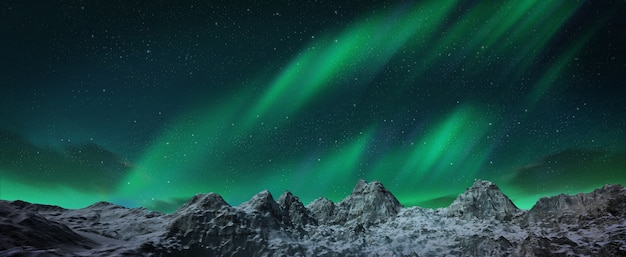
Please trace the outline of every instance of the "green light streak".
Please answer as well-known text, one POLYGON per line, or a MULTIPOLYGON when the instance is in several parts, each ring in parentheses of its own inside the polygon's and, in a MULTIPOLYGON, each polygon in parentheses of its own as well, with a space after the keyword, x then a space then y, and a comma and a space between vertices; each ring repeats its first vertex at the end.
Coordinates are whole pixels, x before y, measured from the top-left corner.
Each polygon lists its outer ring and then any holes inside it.
POLYGON ((558 84, 557 80, 567 66, 572 61, 575 56, 590 37, 587 37, 585 41, 579 41, 574 45, 569 48, 560 56, 559 56, 554 64, 552 64, 543 76, 533 88, 533 89, 529 95, 528 105, 532 108, 547 94, 550 88, 558 84))
POLYGON ((550 90, 554 86, 558 84, 557 81, 563 72, 574 59, 574 58, 588 42, 592 39, 594 34, 598 31, 607 20, 614 15, 617 10, 604 16, 604 20, 598 23, 580 38, 576 40, 574 44, 570 45, 556 60, 549 68, 534 87, 532 91, 529 95, 527 101, 532 109, 550 90))
POLYGON ((232 191, 237 193, 223 194, 224 198, 236 205, 243 201, 248 200, 251 196, 262 190, 269 190, 275 194, 279 194, 286 190, 290 191, 295 194, 305 203, 309 202, 322 195, 334 201, 339 201, 350 193, 351 187, 355 182, 359 168, 364 161, 365 154, 372 141, 375 132, 375 128, 370 128, 336 149, 321 153, 311 153, 268 170, 258 171, 266 176, 241 178, 236 185, 232 185, 232 191))
MULTIPOLYGON (((446 117, 442 122, 428 130, 424 136, 415 141, 416 146, 411 150, 407 157, 405 162, 400 171, 400 177, 403 178, 411 177, 411 180, 421 181, 428 175, 433 179, 438 180, 447 173, 457 169, 456 167, 450 167, 472 152, 487 130, 488 123, 470 106, 463 106, 458 108, 446 117)), ((470 171, 467 175, 471 176, 477 171, 470 171)))
POLYGON ((367 150, 372 138, 375 129, 369 129, 354 141, 346 146, 341 148, 337 151, 330 154, 324 160, 320 159, 320 165, 314 170, 313 178, 325 184, 322 189, 327 188, 328 184, 343 185, 355 183, 353 180, 359 174, 355 174, 359 169, 359 163, 361 162, 365 152, 367 150))
POLYGON ((454 0, 445 1, 431 1, 417 5, 411 10, 398 16, 392 14, 370 17, 363 22, 356 24, 338 36, 326 36, 312 44, 295 59, 287 67, 269 86, 267 92, 263 94, 250 110, 244 119, 244 129, 250 129, 258 117, 269 118, 268 122, 273 124, 283 121, 285 117, 297 112, 312 99, 333 84, 333 80, 341 76, 350 78, 365 74, 371 77, 393 57, 408 41, 431 37, 455 4, 454 0))
POLYGON ((322 195, 336 201, 340 200, 351 192, 349 186, 355 183, 354 178, 359 176, 358 172, 364 161, 365 153, 372 142, 373 137, 375 133, 374 127, 368 129, 350 141, 342 145, 335 149, 319 155, 312 153, 311 155, 302 157, 297 161, 285 165, 278 170, 287 170, 291 172, 287 173, 282 173, 271 176, 264 180, 264 185, 274 185, 279 184, 285 186, 281 190, 290 190, 306 200, 312 200, 322 195), (337 188, 342 188, 346 190, 337 191, 337 188))
POLYGON ((544 50, 547 43, 554 38, 555 33, 560 29, 571 16, 582 4, 582 2, 570 1, 566 1, 563 6, 559 2, 545 1, 539 1, 531 13, 520 22, 510 34, 508 41, 515 43, 501 46, 495 50, 499 54, 503 55, 512 52, 517 52, 516 56, 512 59, 510 71, 518 71, 512 80, 516 81, 523 77, 526 71, 534 65, 538 57, 544 50))
MULTIPOLYGON (((288 109, 294 109, 298 106, 293 106, 298 102, 286 103, 282 103, 281 101, 288 102, 294 90, 297 95, 296 98, 302 98, 304 95, 296 93, 299 91, 293 88, 291 83, 298 80, 299 76, 304 72, 304 66, 309 63, 310 63, 314 52, 308 51, 301 54, 294 60, 291 63, 287 68, 272 84, 273 85, 254 106, 244 119, 243 126, 246 130, 250 129, 256 122, 256 118, 262 115, 266 115, 272 107, 280 103, 283 108, 288 109)), ((288 115, 291 112, 287 112, 283 117, 288 115)), ((278 119, 276 116, 274 119, 278 119)))
POLYGON ((486 55, 498 62, 504 61, 509 69, 501 75, 509 81, 519 81, 533 65, 549 41, 554 38, 555 34, 583 3, 578 1, 549 1, 527 0, 525 1, 507 1, 497 4, 482 2, 473 7, 449 29, 442 31, 443 36, 430 45, 423 46, 415 45, 420 50, 414 58, 420 58, 419 66, 412 69, 411 80, 419 80, 422 75, 430 69, 438 65, 447 66, 451 63, 461 62, 461 67, 469 67, 465 73, 475 76, 479 76, 489 69, 491 64, 484 62, 486 55))
POLYGON ((476 178, 476 174, 483 169, 486 161, 493 148, 485 137, 490 131, 490 117, 473 105, 462 105, 457 107, 440 120, 429 127, 424 134, 418 135, 411 140, 412 146, 391 151, 376 162, 367 177, 387 182, 392 187, 397 187, 396 191, 398 198, 405 203, 415 203, 431 199, 455 194, 467 187, 466 182, 476 178))
POLYGON ((134 199, 142 195, 143 201, 154 198, 187 197, 196 193, 199 188, 211 187, 212 183, 206 182, 227 176, 220 169, 220 154, 228 150, 234 144, 230 141, 229 132, 242 105, 242 100, 237 99, 229 101, 224 104, 219 104, 189 112, 171 125, 164 128, 163 132, 148 149, 136 166, 121 182, 116 191, 116 198, 134 199), (198 173, 207 174, 207 170, 211 172, 202 179, 195 178, 198 173))
MULTIPOLYGON (((226 153, 231 148, 234 140, 257 130, 260 120, 271 126, 278 126, 333 84, 334 78, 357 76, 362 73, 367 73, 370 77, 386 64, 407 41, 417 38, 428 38, 434 33, 447 14, 455 6, 456 0, 432 1, 416 5, 408 11, 373 16, 353 25, 348 29, 336 36, 323 36, 311 44, 302 52, 268 85, 267 90, 251 107, 246 107, 243 101, 232 101, 208 108, 200 108, 201 111, 182 116, 178 121, 174 121, 148 149, 138 163, 136 168, 122 181, 117 190, 117 198, 132 198, 140 195, 145 199, 188 195, 189 191, 180 188, 201 188, 204 182, 193 180, 193 173, 199 169, 212 170, 212 179, 218 180, 223 175, 221 159, 218 155, 205 155, 213 149, 222 148, 226 153), (206 163, 212 163, 213 167, 198 167, 206 163), (239 125, 233 128, 228 126, 235 123, 239 125)), ((339 154, 340 158, 349 166, 353 164, 359 145, 349 147, 348 155, 339 154)), ((321 168, 324 172, 318 175, 324 177, 337 176, 333 173, 338 171, 331 164, 324 162, 321 168)))
MULTIPOLYGON (((478 61, 486 54, 506 58, 504 62, 511 67, 503 76, 515 75, 509 80, 518 81, 530 70, 554 35, 580 6, 581 2, 562 2, 531 0, 523 1, 506 1, 497 5, 480 2, 448 28, 444 27, 450 13, 458 4, 456 0, 427 1, 408 8, 366 17, 340 32, 319 36, 297 55, 267 83, 259 97, 251 89, 223 96, 223 102, 195 108, 166 126, 161 134, 146 150, 135 167, 116 189, 115 199, 141 199, 136 205, 145 205, 152 198, 161 199, 184 198, 200 192, 216 191, 229 198, 229 192, 224 192, 225 184, 229 184, 229 189, 246 198, 259 191, 255 186, 265 186, 275 190, 285 187, 296 192, 292 187, 301 188, 314 198, 321 195, 337 200, 345 196, 345 191, 335 191, 339 187, 352 186, 356 175, 364 174, 366 179, 380 180, 389 185, 398 184, 400 189, 396 192, 400 201, 413 203, 458 193, 480 172, 493 148, 485 137, 494 130, 489 123, 491 118, 481 107, 470 105, 459 105, 410 141, 414 143, 411 147, 395 146, 388 153, 369 161, 370 167, 361 167, 366 150, 372 143, 376 131, 372 127, 360 136, 332 149, 276 164, 272 168, 261 171, 262 175, 248 178, 233 177, 226 169, 224 154, 233 153, 234 142, 251 134, 260 135, 249 142, 256 148, 268 143, 264 139, 266 130, 259 123, 278 128, 317 99, 347 87, 337 82, 339 78, 359 78, 359 84, 365 85, 402 50, 414 50, 418 66, 407 76, 419 81, 422 75, 437 66, 457 62, 473 68, 466 72, 478 76, 489 66, 478 61), (467 54, 468 58, 461 57, 447 58, 447 54, 467 54), (418 193, 412 185, 419 185, 422 190, 418 193), (454 182, 450 178, 466 178, 454 182), (309 181, 317 181, 313 187, 309 181)), ((594 30, 565 50, 546 71, 527 97, 529 105, 534 106, 549 92, 570 62, 594 34, 594 30)), ((253 83, 250 88, 265 83, 253 83)))
MULTIPOLYGON (((517 23, 524 20, 523 15, 529 12, 529 10, 539 2, 546 2, 548 1, 532 0, 528 0, 524 1, 511 1, 505 2, 501 10, 497 12, 491 20, 492 21, 481 30, 482 34, 487 37, 483 45, 489 47, 493 46, 502 40, 504 35, 517 23)), ((480 4, 489 5, 493 5, 490 3, 483 2, 480 4)), ((474 18, 478 20, 480 16, 474 18)))
POLYGON ((487 2, 480 2, 465 15, 450 29, 445 32, 446 36, 440 39, 435 45, 435 49, 429 52, 432 54, 426 59, 425 63, 430 63, 435 60, 442 58, 443 53, 449 53, 453 51, 457 48, 479 49, 490 48, 499 43, 512 26, 520 21, 522 16, 537 0, 531 1, 510 1, 502 3, 503 6, 487 2), (462 45, 457 44, 459 42, 468 42, 462 45))

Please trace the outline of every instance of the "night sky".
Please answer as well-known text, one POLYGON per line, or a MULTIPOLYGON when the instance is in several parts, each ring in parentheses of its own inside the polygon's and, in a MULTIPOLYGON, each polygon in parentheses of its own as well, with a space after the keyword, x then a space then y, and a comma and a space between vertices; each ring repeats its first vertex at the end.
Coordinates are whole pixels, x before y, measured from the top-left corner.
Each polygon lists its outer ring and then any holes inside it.
POLYGON ((267 188, 276 196, 289 189, 306 204, 321 195, 337 202, 349 194, 359 178, 380 181, 406 206, 439 207, 446 206, 477 179, 493 180, 520 208, 530 208, 540 196, 591 191, 607 183, 626 183, 626 1, 522 0, 488 1, 433 0, 429 1, 209 1, 31 1, 12 0, 0 2, 0 199, 29 201, 77 209, 98 201, 171 212, 194 194, 216 192, 235 206, 267 188))

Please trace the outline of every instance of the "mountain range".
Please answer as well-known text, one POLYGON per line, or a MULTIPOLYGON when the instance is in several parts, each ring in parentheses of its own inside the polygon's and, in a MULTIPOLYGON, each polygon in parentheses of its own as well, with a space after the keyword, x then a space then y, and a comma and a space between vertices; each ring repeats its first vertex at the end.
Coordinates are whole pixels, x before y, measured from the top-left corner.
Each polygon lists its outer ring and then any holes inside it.
POLYGON ((447 207, 436 209, 405 207, 378 180, 370 183, 360 179, 349 196, 337 203, 321 197, 305 205, 292 192, 286 191, 276 199, 269 191, 262 191, 238 206, 231 206, 220 195, 213 193, 195 195, 172 215, 141 208, 130 209, 105 202, 100 202, 82 209, 65 209, 61 207, 28 203, 23 201, 0 201, 0 257, 17 256, 626 256, 626 189, 621 185, 607 185, 592 192, 542 198, 529 210, 520 210, 493 182, 478 180, 447 207))

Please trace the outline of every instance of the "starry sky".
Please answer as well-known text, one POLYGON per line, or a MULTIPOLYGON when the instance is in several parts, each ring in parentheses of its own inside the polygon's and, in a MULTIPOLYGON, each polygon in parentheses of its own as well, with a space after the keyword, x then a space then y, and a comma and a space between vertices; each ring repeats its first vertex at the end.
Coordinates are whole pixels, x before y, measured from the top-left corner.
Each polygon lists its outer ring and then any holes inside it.
POLYGON ((277 195, 289 189, 306 204, 321 195, 337 202, 349 194, 358 179, 379 180, 406 206, 445 207, 477 179, 493 180, 520 208, 529 209, 540 196, 590 191, 607 183, 626 184, 626 21, 625 1, 508 0, 496 1, 425 0, 421 1, 227 1, 95 1, 75 0, 29 1, 7 0, 0 5, 0 199, 28 201, 79 209, 99 200, 171 213, 195 193, 217 192, 235 206, 265 188, 277 195))

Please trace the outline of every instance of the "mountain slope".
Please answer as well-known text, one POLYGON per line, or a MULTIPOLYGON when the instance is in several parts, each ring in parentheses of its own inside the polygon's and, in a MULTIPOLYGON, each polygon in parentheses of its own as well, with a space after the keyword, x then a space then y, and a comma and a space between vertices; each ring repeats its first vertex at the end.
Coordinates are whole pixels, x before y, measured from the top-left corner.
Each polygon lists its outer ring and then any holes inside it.
POLYGON ((143 209, 130 209, 102 202, 83 209, 69 210, 53 206, 31 204, 20 201, 0 201, 0 256, 278 256, 573 256, 626 256, 626 189, 620 185, 609 185, 586 194, 562 195, 540 199, 532 209, 527 211, 519 210, 492 182, 478 180, 447 208, 429 209, 417 207, 404 208, 380 182, 367 182, 360 180, 350 195, 338 203, 320 197, 306 206, 288 190, 276 200, 269 191, 262 191, 239 206, 230 206, 220 195, 213 193, 195 195, 173 214, 167 215, 143 209))

